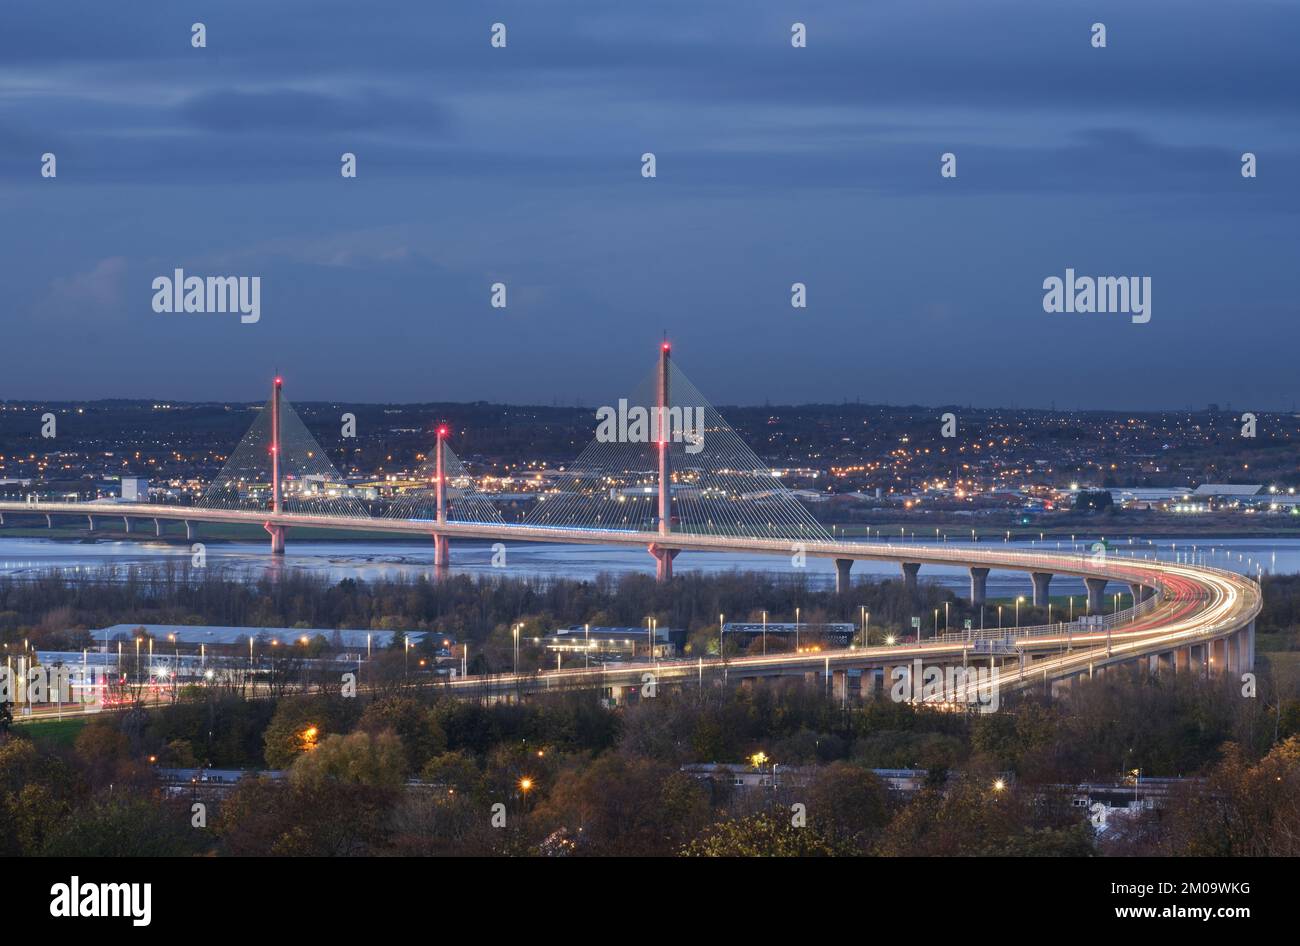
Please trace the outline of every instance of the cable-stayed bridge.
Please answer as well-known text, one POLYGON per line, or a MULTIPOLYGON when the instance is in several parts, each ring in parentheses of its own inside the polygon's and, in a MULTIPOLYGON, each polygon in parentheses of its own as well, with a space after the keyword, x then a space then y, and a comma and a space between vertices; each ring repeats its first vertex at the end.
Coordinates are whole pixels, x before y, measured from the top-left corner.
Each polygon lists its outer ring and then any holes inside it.
MULTIPOLYGON (((596 439, 542 492, 522 522, 507 522, 448 446, 449 428, 437 428, 432 458, 381 502, 369 504, 353 494, 283 395, 283 380, 277 377, 265 408, 196 505, 102 502, 0 502, 0 516, 28 515, 88 518, 120 517, 126 525, 151 520, 160 536, 163 521, 183 521, 191 539, 203 523, 245 523, 265 528, 273 555, 285 555, 289 529, 311 528, 431 537, 435 571, 446 572, 455 540, 559 543, 645 548, 654 559, 658 580, 671 583, 674 559, 684 552, 733 552, 833 559, 838 589, 846 589, 855 560, 897 561, 906 585, 914 591, 919 570, 927 564, 968 568, 971 604, 983 604, 990 569, 1028 573, 1035 605, 1046 605, 1054 575, 1076 576, 1085 582, 1089 615, 1103 612, 1107 584, 1119 583, 1132 591, 1133 609, 1104 618, 1105 627, 1057 624, 1045 628, 941 635, 915 646, 719 659, 742 676, 799 671, 824 675, 828 686, 847 686, 847 670, 880 668, 904 658, 968 663, 987 640, 989 662, 1017 660, 1010 686, 1053 685, 1123 664, 1156 672, 1237 673, 1254 665, 1254 619, 1262 606, 1258 585, 1249 578, 1197 564, 1174 563, 1117 554, 1066 554, 967 547, 835 540, 782 484, 675 366, 665 341, 648 384, 615 406, 600 409, 596 439)), ((618 671, 561 671, 524 678, 496 678, 499 686, 528 687, 557 683, 619 685, 618 680, 645 672, 644 666, 618 671)), ((700 665, 659 664, 655 670, 666 680, 704 672, 700 665)))

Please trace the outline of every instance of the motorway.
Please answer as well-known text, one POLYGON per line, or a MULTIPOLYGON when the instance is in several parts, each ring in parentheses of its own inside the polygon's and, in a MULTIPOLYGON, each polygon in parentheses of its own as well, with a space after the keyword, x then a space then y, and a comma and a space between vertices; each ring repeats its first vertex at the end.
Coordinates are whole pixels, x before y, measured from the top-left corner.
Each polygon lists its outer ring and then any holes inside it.
MULTIPOLYGON (((1014 667, 1004 658, 1002 688, 1021 688, 1088 676, 1122 663, 1137 666, 1146 658, 1185 668, 1199 666, 1205 673, 1248 670, 1253 663, 1254 619, 1263 606, 1258 583, 1235 573, 1202 565, 1162 561, 1113 552, 1074 554, 1022 551, 953 543, 916 544, 792 539, 476 523, 338 517, 156 504, 107 502, 41 503, 0 502, 0 515, 85 516, 234 523, 272 527, 335 529, 484 541, 565 543, 666 549, 681 552, 744 552, 790 558, 799 554, 840 560, 846 573, 850 562, 864 560, 994 569, 1076 577, 1153 589, 1156 595, 1127 613, 1106 618, 1104 628, 1061 623, 1044 627, 941 635, 928 641, 897 646, 658 662, 652 670, 658 683, 704 678, 705 672, 747 678, 770 675, 822 673, 829 684, 834 671, 894 666, 918 659, 939 663, 967 662, 980 653, 981 642, 998 640, 1003 653, 1014 654, 1014 667)), ((639 685, 650 665, 632 664, 616 668, 574 669, 456 680, 452 690, 489 689, 495 693, 524 692, 570 686, 615 688, 639 685)))

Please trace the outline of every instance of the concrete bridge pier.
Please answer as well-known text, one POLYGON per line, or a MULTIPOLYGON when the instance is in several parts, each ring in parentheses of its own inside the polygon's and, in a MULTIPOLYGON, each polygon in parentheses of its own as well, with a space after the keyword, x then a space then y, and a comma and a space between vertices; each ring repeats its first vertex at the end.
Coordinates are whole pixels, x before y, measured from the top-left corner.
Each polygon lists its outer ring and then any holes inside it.
POLYGON ((1189 670, 1193 675, 1202 677, 1206 675, 1205 644, 1193 644, 1188 647, 1189 659, 1189 670))
POLYGON ((280 525, 274 525, 268 522, 264 524, 264 528, 269 534, 271 538, 271 551, 273 555, 283 555, 285 552, 285 527, 280 525))
POLYGON ((656 561, 656 580, 660 583, 670 582, 672 578, 672 563, 681 550, 664 548, 652 543, 649 547, 649 551, 656 561))
POLYGON ((1158 675, 1172 674, 1174 671, 1174 652, 1170 651, 1166 651, 1155 655, 1156 671, 1158 675))
POLYGON ((449 567, 450 563, 450 553, 449 538, 440 534, 434 534, 434 564, 436 569, 445 569, 449 567))
POLYGON ((1184 646, 1174 650, 1174 665, 1175 673, 1180 675, 1189 673, 1191 669, 1191 664, 1190 647, 1184 646))
POLYGON ((920 567, 920 563, 901 562, 900 566, 905 588, 910 596, 915 597, 917 590, 917 577, 920 567))
POLYGON ((1031 577, 1033 590, 1032 595, 1032 604, 1037 607, 1046 607, 1049 601, 1049 590, 1050 582, 1053 576, 1051 573, 1039 572, 1032 572, 1031 577))
POLYGON ((851 583, 850 572, 854 563, 852 559, 835 559, 834 562, 836 570, 836 593, 845 593, 850 589, 851 583))
POLYGON ((986 600, 986 583, 990 569, 986 567, 969 566, 970 578, 970 602, 972 606, 982 606, 986 600))
POLYGON ((1211 673, 1215 676, 1221 676, 1228 672, 1229 667, 1228 650, 1228 638, 1221 638, 1210 642, 1210 653, 1211 673))
POLYGON ((196 536, 196 526, 193 522, 186 520, 184 524, 186 532, 186 539, 192 541, 196 536))
POLYGON ((1241 668, 1242 672, 1246 672, 1253 671, 1255 659, 1255 623, 1253 619, 1244 632, 1244 655, 1241 668))
POLYGON ((1104 578, 1089 577, 1084 579, 1087 592, 1087 609, 1089 613, 1099 613, 1104 611, 1104 592, 1108 580, 1104 578))

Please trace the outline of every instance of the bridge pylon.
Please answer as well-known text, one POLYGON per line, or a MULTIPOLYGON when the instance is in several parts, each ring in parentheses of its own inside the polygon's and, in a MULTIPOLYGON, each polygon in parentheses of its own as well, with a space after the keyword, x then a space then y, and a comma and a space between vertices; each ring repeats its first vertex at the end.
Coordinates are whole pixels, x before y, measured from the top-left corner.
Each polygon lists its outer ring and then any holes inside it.
MULTIPOLYGON (((436 523, 440 527, 445 525, 447 519, 445 441, 449 431, 446 425, 440 425, 437 430, 435 450, 436 523)), ((449 538, 440 532, 435 532, 434 537, 435 554, 434 558, 435 570, 440 573, 446 570, 450 564, 449 538)))
MULTIPOLYGON (((281 469, 281 413, 282 377, 276 376, 273 382, 273 392, 271 402, 271 443, 269 448, 271 456, 272 476, 272 514, 277 516, 283 513, 283 503, 281 469)), ((281 555, 285 554, 285 527, 268 521, 263 526, 270 535, 272 554, 281 555)))
MULTIPOLYGON (((656 427, 658 434, 658 533, 662 536, 669 536, 671 529, 671 477, 669 453, 669 444, 671 433, 668 427, 668 409, 670 404, 669 377, 670 343, 665 340, 661 343, 657 384, 656 382, 658 415, 656 427)), ((661 583, 672 581, 672 561, 678 554, 676 550, 665 549, 653 544, 649 547, 650 554, 656 558, 656 580, 661 583)))

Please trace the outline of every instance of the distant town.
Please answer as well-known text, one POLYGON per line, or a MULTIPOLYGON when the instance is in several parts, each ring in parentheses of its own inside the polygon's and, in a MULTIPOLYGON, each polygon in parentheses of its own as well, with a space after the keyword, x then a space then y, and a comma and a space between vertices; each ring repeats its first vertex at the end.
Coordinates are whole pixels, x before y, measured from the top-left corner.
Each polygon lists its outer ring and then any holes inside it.
MULTIPOLYGON (((844 404, 723 408, 724 415, 776 476, 824 522, 850 535, 931 534, 1064 532, 1095 527, 1100 516, 1116 534, 1132 529, 1148 534, 1188 529, 1191 518, 1200 532, 1300 532, 1300 476, 1293 459, 1300 440, 1300 413, 1245 413, 1212 405, 1198 411, 1132 412, 894 407, 844 404)), ((257 404, 104 401, 59 404, 0 402, 0 499, 192 502, 206 489, 264 406, 257 404), (56 436, 43 436, 42 417, 54 416, 56 436)), ((340 482, 315 484, 332 495, 379 503, 417 484, 439 425, 447 425, 451 446, 464 463, 461 486, 492 501, 507 521, 524 518, 537 498, 550 490, 593 437, 595 413, 590 408, 464 404, 354 405, 316 402, 294 406, 339 473, 340 482), (341 437, 341 416, 355 417, 355 437, 341 437)))

